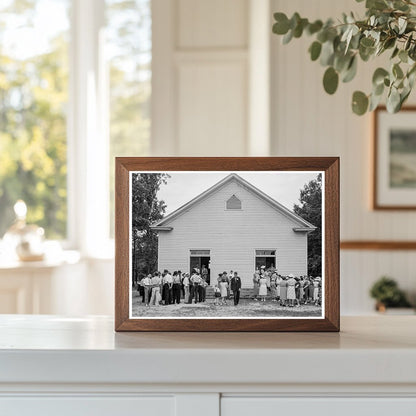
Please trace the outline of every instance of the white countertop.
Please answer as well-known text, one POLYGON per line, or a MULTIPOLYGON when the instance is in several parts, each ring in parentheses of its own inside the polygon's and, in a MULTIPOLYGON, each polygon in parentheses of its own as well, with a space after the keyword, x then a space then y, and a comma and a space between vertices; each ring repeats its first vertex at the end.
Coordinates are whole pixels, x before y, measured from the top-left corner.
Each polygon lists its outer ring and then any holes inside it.
POLYGON ((67 318, 55 316, 36 316, 2 315, 0 319, 0 383, 80 383, 125 383, 171 385, 183 384, 254 383, 268 384, 285 383, 401 383, 416 384, 416 316, 391 316, 347 317, 341 318, 341 333, 115 333, 112 319, 105 317, 67 318))

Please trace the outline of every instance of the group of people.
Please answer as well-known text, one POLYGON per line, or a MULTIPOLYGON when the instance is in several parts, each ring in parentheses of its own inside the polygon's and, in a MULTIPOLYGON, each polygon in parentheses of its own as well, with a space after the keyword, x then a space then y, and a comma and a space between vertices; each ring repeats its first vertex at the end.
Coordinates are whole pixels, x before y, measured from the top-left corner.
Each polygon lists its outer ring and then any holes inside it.
POLYGON ((315 277, 309 276, 305 276, 295 277, 292 273, 286 276, 278 274, 274 268, 266 269, 263 265, 261 268, 257 268, 253 276, 253 299, 265 302, 267 297, 270 296, 271 300, 275 302, 279 302, 281 306, 285 306, 294 307, 303 304, 310 304, 321 305, 322 301, 322 280, 320 276, 315 277))
MULTIPOLYGON (((206 301, 206 289, 209 284, 209 275, 208 270, 204 265, 202 269, 194 268, 191 274, 178 271, 171 272, 165 268, 164 273, 156 272, 143 277, 138 284, 138 289, 141 293, 142 301, 146 306, 155 305, 161 305, 180 304, 183 297, 185 304, 197 303, 206 301)), ((322 305, 322 281, 321 277, 304 276, 296 277, 292 274, 286 276, 278 274, 274 268, 267 269, 263 266, 255 270, 253 277, 253 293, 252 300, 265 302, 268 298, 282 306, 297 307, 303 304, 309 304, 322 305)), ((237 271, 224 272, 218 275, 214 290, 215 305, 225 305, 232 295, 234 306, 239 305, 242 283, 237 271)))
POLYGON ((163 273, 159 272, 155 272, 146 276, 140 280, 138 288, 142 296, 142 301, 146 306, 155 305, 161 305, 180 304, 183 296, 185 303, 193 303, 205 302, 206 298, 206 288, 208 285, 208 269, 204 266, 202 270, 194 269, 191 275, 187 273, 183 273, 179 270, 172 273, 166 268, 163 273))

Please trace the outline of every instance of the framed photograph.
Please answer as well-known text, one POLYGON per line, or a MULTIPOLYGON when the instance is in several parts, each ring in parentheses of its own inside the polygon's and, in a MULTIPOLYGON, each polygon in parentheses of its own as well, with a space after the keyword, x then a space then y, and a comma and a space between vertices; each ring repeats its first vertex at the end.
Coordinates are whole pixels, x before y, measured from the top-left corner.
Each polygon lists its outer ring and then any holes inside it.
POLYGON ((154 157, 150 158, 116 158, 116 200, 115 331, 339 331, 339 159, 335 157, 309 158, 167 158, 154 157))
POLYGON ((399 113, 393 114, 388 113, 384 107, 380 107, 374 113, 374 147, 373 208, 377 210, 411 210, 416 209, 416 107, 405 107, 399 113))

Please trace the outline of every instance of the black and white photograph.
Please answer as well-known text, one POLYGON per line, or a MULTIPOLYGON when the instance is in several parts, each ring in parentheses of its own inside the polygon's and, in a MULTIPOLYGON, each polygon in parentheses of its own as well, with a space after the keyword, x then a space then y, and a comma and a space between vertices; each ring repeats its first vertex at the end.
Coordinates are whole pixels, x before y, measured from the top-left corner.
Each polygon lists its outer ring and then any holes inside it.
POLYGON ((130 172, 130 318, 284 318, 324 318, 325 282, 323 235, 324 231, 324 201, 325 179, 324 172, 316 171, 197 171, 141 172, 130 172))

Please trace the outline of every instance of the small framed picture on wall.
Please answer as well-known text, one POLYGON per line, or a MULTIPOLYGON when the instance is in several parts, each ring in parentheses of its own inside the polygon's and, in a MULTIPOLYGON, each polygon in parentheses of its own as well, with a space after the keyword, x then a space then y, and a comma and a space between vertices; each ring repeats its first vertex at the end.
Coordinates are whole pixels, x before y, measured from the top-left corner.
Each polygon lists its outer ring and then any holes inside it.
POLYGON ((405 107, 399 113, 393 114, 388 113, 385 107, 380 107, 374 113, 374 136, 373 159, 374 170, 373 181, 373 208, 377 210, 416 210, 416 107, 405 107))

